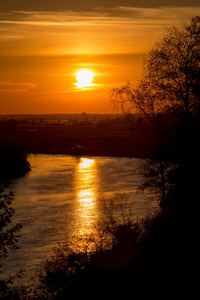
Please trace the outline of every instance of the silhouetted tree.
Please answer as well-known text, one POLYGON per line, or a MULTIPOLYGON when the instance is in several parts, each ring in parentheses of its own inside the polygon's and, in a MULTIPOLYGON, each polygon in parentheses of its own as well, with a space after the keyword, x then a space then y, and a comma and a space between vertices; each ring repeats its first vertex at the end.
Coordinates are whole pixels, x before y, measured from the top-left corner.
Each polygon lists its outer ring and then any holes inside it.
POLYGON ((163 39, 156 43, 144 61, 144 71, 143 76, 139 84, 135 89, 131 87, 130 83, 122 87, 118 88, 112 90, 111 97, 113 102, 116 106, 121 108, 124 113, 133 113, 138 111, 145 116, 155 129, 155 133, 158 139, 159 130, 156 117, 161 113, 170 112, 176 115, 177 118, 181 118, 188 127, 189 116, 199 114, 200 96, 200 17, 194 17, 189 24, 183 23, 179 26, 173 26, 168 28, 166 34, 163 39))
MULTIPOLYGON (((1 261, 6 259, 9 251, 14 251, 18 249, 17 243, 19 237, 19 233, 22 227, 21 222, 13 226, 11 224, 11 220, 15 213, 14 209, 11 206, 14 196, 12 192, 8 194, 3 193, 3 190, 1 188, 0 195, 0 273, 2 273, 1 268, 2 268, 1 261)), ((10 286, 16 278, 20 278, 24 270, 20 270, 18 273, 13 276, 11 276, 6 280, 0 280, 0 299, 22 299, 19 297, 20 289, 12 288, 10 286)))
POLYGON ((10 226, 11 220, 15 213, 14 209, 11 206, 13 199, 14 194, 11 191, 10 194, 1 194, 0 197, 0 260, 6 258, 9 250, 14 250, 18 249, 17 243, 19 236, 19 232, 22 228, 22 224, 20 223, 13 226, 10 226))
MULTIPOLYGON (((129 82, 124 86, 111 90, 111 100, 116 108, 120 108, 125 115, 129 116, 137 112, 151 124, 154 133, 156 144, 156 162, 154 159, 154 172, 148 173, 154 174, 155 178, 159 176, 161 180, 160 187, 162 191, 161 196, 162 202, 165 203, 166 197, 166 185, 165 178, 169 168, 165 169, 166 152, 163 145, 167 141, 169 132, 175 124, 181 131, 182 139, 181 146, 190 144, 190 131, 193 126, 194 119, 198 119, 200 111, 200 17, 193 17, 190 23, 182 23, 178 26, 169 27, 166 34, 163 39, 156 43, 144 61, 144 69, 143 76, 136 88, 132 88, 129 82)), ((182 149, 183 153, 188 151, 182 149)))

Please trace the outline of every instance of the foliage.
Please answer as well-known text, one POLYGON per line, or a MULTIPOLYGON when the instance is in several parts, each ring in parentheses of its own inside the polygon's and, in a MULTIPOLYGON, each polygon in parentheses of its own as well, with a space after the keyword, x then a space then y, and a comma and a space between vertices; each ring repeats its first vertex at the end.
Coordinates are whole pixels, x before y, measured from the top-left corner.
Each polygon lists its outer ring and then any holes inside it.
POLYGON ((160 207, 163 211, 164 210, 169 206, 168 200, 169 202, 169 194, 173 193, 174 190, 176 186, 176 180, 174 180, 174 175, 178 166, 179 165, 169 161, 164 161, 157 159, 156 159, 152 161, 151 160, 145 161, 141 167, 141 173, 144 178, 144 182, 138 188, 142 190, 149 189, 155 193, 156 197, 158 197, 160 202, 160 207))
MULTIPOLYGON (((6 259, 9 251, 14 251, 18 249, 17 243, 19 237, 19 233, 22 227, 21 222, 13 226, 11 225, 11 221, 15 213, 14 209, 11 206, 14 196, 12 192, 8 194, 4 194, 1 188, 0 201, 0 261, 6 259)), ((0 281, 0 295, 1 299, 20 299, 18 296, 21 294, 25 294, 23 288, 10 288, 10 286, 16 278, 21 278, 22 276, 23 270, 20 270, 15 276, 11 276, 5 281, 0 281), (23 289, 23 293, 22 292, 23 289)), ((2 272, 1 269, 2 265, 0 263, 0 273, 2 272)))
MULTIPOLYGON (((100 294, 105 296, 111 289, 112 283, 116 280, 122 283, 121 275, 117 279, 115 276, 132 263, 136 259, 139 254, 141 246, 140 238, 141 234, 141 228, 138 222, 133 222, 126 207, 126 196, 118 194, 113 201, 109 200, 104 210, 105 214, 105 219, 95 227, 91 234, 82 238, 77 238, 69 243, 65 243, 54 249, 53 255, 43 263, 37 274, 39 280, 39 284, 35 293, 41 299, 64 299, 68 296, 73 295, 73 297, 84 296, 94 298, 92 290, 101 288, 100 294), (120 213, 122 213, 121 218, 112 211, 116 209, 116 201, 121 202, 120 213), (91 289, 88 284, 94 289, 91 289)), ((116 291, 112 291, 112 297, 116 291)))
MULTIPOLYGON (((11 192, 9 194, 5 194, 3 189, 6 185, 7 181, 15 177, 21 176, 26 172, 30 171, 30 165, 27 159, 27 155, 18 149, 14 147, 9 145, 1 144, 0 147, 0 212, 0 262, 6 259, 9 251, 14 251, 18 249, 17 241, 20 236, 19 233, 22 227, 21 222, 13 226, 11 223, 15 212, 11 206, 15 195, 11 192)), ((7 280, 0 281, 0 295, 1 299, 20 299, 18 295, 24 295, 25 288, 11 288, 10 285, 12 285, 16 278, 21 278, 24 270, 20 270, 18 273, 13 276, 9 276, 7 280)), ((2 272, 1 269, 2 265, 0 263, 0 273, 2 272)))
POLYGON ((37 275, 39 280, 39 285, 38 294, 43 297, 47 297, 49 299, 55 299, 63 294, 67 291, 73 290, 75 283, 75 279, 78 280, 78 278, 84 270, 87 264, 87 259, 84 253, 78 251, 76 252, 71 250, 66 244, 60 247, 55 249, 54 248, 54 252, 51 258, 45 261, 40 271, 37 275))
POLYGON ((18 249, 17 243, 19 236, 19 232, 22 228, 22 224, 21 223, 17 224, 14 226, 8 226, 11 222, 11 220, 15 213, 14 209, 11 206, 13 200, 13 196, 14 196, 12 192, 10 192, 9 195, 5 194, 1 194, 0 197, 0 260, 6 258, 9 250, 13 251, 18 249))
POLYGON ((168 28, 166 34, 163 39, 156 43, 144 61, 144 72, 143 77, 136 88, 132 88, 130 83, 124 86, 112 90, 111 95, 111 99, 116 108, 121 108, 125 114, 135 113, 137 111, 143 114, 154 128, 157 142, 159 142, 160 133, 159 130, 160 123, 159 114, 168 114, 173 115, 173 121, 183 122, 188 126, 190 118, 199 115, 200 97, 199 91, 200 89, 200 17, 196 17, 191 20, 190 24, 183 23, 179 26, 173 26, 168 28))
POLYGON ((195 151, 197 140, 200 130, 199 122, 200 102, 200 17, 193 17, 190 23, 183 22, 178 26, 172 26, 168 28, 164 37, 158 42, 155 45, 149 53, 144 62, 144 69, 143 76, 136 88, 132 88, 130 83, 111 91, 111 100, 116 108, 120 108, 125 115, 131 120, 130 116, 137 112, 152 125, 156 146, 154 157, 143 172, 146 182, 142 187, 153 187, 160 193, 161 207, 164 209, 169 206, 167 194, 173 186, 171 179, 178 164, 187 160, 192 151, 195 151), (174 166, 171 161, 175 162, 174 166))

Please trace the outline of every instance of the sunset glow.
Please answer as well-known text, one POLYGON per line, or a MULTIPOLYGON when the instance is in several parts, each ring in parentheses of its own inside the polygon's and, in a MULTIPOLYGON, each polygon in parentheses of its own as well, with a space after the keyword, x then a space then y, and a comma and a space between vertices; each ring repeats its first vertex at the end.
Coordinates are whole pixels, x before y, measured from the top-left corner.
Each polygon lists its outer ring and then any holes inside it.
POLYGON ((200 8, 190 2, 190 6, 184 1, 183 6, 173 1, 173 7, 167 4, 152 5, 146 1, 142 1, 140 6, 127 5, 122 1, 118 0, 114 2, 105 1, 85 2, 77 1, 73 4, 65 1, 51 1, 33 1, 17 0, 11 3, 3 1, 0 5, 0 40, 1 44, 0 53, 0 86, 1 114, 40 113, 80 113, 84 111, 88 113, 114 113, 109 97, 109 93, 112 88, 124 84, 129 81, 135 86, 140 79, 142 72, 142 63, 145 54, 163 34, 166 26, 176 23, 181 19, 189 20, 200 12, 200 8), (76 79, 76 74, 82 70, 88 70, 95 74, 94 79, 76 79))

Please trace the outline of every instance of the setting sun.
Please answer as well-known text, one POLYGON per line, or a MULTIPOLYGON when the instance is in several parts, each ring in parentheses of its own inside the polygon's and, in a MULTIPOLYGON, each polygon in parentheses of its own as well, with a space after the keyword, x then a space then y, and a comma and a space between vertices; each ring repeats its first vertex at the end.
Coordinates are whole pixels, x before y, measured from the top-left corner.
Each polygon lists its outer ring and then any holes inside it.
POLYGON ((84 69, 77 72, 76 76, 77 80, 77 83, 74 84, 79 88, 81 88, 88 87, 96 85, 92 83, 94 75, 90 70, 84 69))

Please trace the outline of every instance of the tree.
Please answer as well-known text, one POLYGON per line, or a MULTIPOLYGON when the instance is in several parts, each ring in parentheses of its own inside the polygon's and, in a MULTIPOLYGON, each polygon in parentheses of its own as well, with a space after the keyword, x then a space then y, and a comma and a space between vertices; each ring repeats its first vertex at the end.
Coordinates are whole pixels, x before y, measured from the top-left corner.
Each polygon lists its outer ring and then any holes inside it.
MULTIPOLYGON (((161 197, 162 203, 166 203, 166 184, 165 180, 168 169, 165 168, 166 153, 164 145, 169 137, 169 131, 175 129, 174 124, 178 128, 182 137, 181 145, 187 145, 187 148, 181 150, 186 155, 188 148, 191 143, 191 128, 194 132, 194 121, 199 120, 200 108, 200 17, 194 17, 189 24, 184 22, 177 26, 172 26, 168 28, 164 38, 157 42, 149 53, 144 62, 144 69, 143 76, 136 88, 132 88, 130 82, 124 86, 111 90, 111 100, 115 107, 120 108, 125 115, 129 116, 137 112, 144 118, 148 120, 153 129, 156 145, 156 159, 151 166, 154 171, 155 178, 160 178, 161 197)), ((173 135, 177 134, 174 130, 173 135)))
MULTIPOLYGON (((7 259, 8 251, 14 251, 18 249, 17 243, 19 237, 19 233, 22 227, 21 222, 11 227, 11 220, 15 213, 14 209, 11 206, 14 196, 12 192, 8 194, 3 194, 3 190, 0 186, 0 273, 2 272, 1 269, 2 265, 1 264, 1 260, 7 259)), ((21 278, 23 271, 21 269, 18 273, 13 276, 9 276, 8 280, 0 280, 0 299, 21 299, 20 294, 24 297, 25 290, 18 288, 10 288, 10 286, 16 278, 21 278)))
POLYGON ((200 17, 194 17, 189 24, 183 23, 179 26, 174 26, 167 28, 167 32, 163 39, 156 43, 144 61, 144 75, 138 85, 134 90, 129 83, 122 87, 112 90, 111 95, 112 102, 116 105, 121 108, 124 113, 128 114, 138 111, 143 114, 154 128, 157 141, 159 140, 159 126, 157 117, 160 113, 164 113, 168 112, 172 113, 188 127, 190 117, 199 115, 200 97, 200 17))
POLYGON ((11 208, 11 206, 13 199, 14 194, 11 191, 9 195, 5 194, 1 194, 0 197, 0 260, 6 258, 7 256, 8 250, 9 250, 13 251, 18 249, 17 243, 19 236, 18 234, 22 227, 21 223, 17 224, 14 226, 8 226, 11 222, 11 218, 14 216, 15 212, 13 208, 11 208))
POLYGON ((157 43, 154 48, 150 52, 149 57, 145 63, 145 73, 144 84, 147 84, 153 93, 157 93, 159 105, 161 103, 163 108, 172 109, 177 114, 181 114, 187 125, 189 120, 189 115, 197 112, 200 102, 200 96, 199 92, 200 82, 200 17, 196 17, 191 20, 191 24, 184 23, 179 27, 173 26, 167 29, 167 34, 162 41, 157 43))

